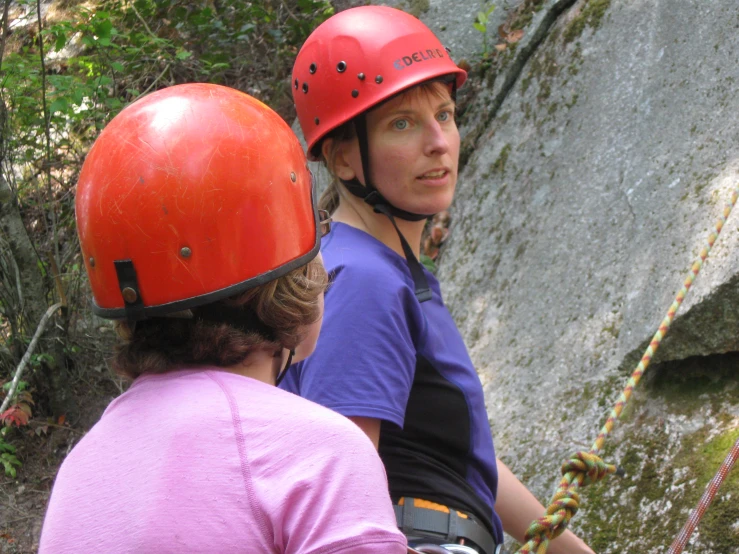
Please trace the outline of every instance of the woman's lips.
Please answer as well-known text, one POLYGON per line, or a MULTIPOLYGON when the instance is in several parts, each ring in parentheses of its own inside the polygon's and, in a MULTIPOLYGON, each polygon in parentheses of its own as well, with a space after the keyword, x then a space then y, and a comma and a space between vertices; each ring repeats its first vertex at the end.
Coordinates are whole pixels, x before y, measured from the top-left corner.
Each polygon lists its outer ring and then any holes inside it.
POLYGON ((448 183, 450 176, 450 171, 445 168, 439 168, 428 171, 416 178, 427 185, 436 186, 441 186, 448 183))

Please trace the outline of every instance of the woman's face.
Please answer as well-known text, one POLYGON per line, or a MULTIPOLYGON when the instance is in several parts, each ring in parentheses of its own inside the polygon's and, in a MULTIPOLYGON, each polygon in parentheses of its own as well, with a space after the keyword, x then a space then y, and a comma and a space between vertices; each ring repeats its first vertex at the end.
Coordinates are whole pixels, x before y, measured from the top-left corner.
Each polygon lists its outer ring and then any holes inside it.
MULTIPOLYGON (((373 184, 393 206, 414 213, 434 214, 448 208, 452 200, 457 180, 460 137, 454 118, 454 104, 447 86, 441 82, 415 88, 367 113, 367 127, 373 184)), ((355 174, 364 182, 358 143, 355 139, 347 153, 347 160, 355 174)))

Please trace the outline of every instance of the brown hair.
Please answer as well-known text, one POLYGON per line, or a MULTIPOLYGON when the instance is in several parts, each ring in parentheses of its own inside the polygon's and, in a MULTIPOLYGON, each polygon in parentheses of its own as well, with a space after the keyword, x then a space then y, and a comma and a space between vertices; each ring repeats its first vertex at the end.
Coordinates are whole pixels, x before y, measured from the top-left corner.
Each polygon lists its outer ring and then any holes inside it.
POLYGON ((113 369, 120 374, 133 379, 144 373, 163 373, 183 366, 208 364, 221 367, 237 364, 257 349, 294 349, 302 340, 305 327, 321 318, 319 297, 325 289, 328 281, 325 270, 320 260, 315 259, 307 264, 261 286, 250 289, 240 294, 215 303, 252 311, 264 325, 273 330, 273 340, 254 330, 237 328, 225 323, 219 323, 198 319, 198 308, 193 308, 193 318, 155 318, 139 321, 134 326, 124 321, 116 321, 116 331, 121 339, 112 362, 113 369))
MULTIPOLYGON (((356 137, 356 129, 352 119, 331 131, 316 144, 312 151, 324 164, 332 178, 327 188, 321 195, 318 202, 318 208, 333 213, 339 205, 340 199, 339 186, 341 181, 336 175, 334 169, 335 158, 341 143, 348 142, 356 137), (323 155, 322 149, 323 141, 327 138, 333 139, 327 156, 323 155)), ((399 93, 383 101, 369 110, 373 110, 397 97, 406 95, 415 96, 423 92, 429 92, 438 97, 443 97, 443 91, 448 89, 442 80, 430 80, 422 83, 399 93)))
POLYGON ((339 188, 340 180, 336 175, 334 169, 335 158, 342 143, 348 142, 356 137, 356 130, 352 119, 329 132, 314 148, 316 154, 321 160, 326 167, 331 177, 331 181, 326 189, 321 195, 318 201, 318 208, 328 211, 330 215, 337 209, 340 201, 339 188), (332 142, 329 148, 328 156, 324 156, 322 152, 323 139, 331 138, 332 142))

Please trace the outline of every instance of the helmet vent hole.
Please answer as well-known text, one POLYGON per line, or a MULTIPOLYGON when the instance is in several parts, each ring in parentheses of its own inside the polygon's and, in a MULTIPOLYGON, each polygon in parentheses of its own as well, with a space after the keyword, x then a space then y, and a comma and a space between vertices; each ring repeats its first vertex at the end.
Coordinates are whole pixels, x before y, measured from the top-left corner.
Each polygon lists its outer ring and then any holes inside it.
POLYGON ((319 125, 319 118, 317 117, 316 116, 315 121, 314 119, 316 125, 319 125))
POLYGON ((180 251, 180 255, 184 258, 188 258, 191 256, 192 252, 190 248, 188 247, 182 247, 180 251))
POLYGON ((358 79, 360 80, 364 80, 365 78, 365 74, 363 73, 359 73, 358 75, 358 79))
POLYGON ((446 52, 450 54, 451 53, 451 49, 449 47, 445 46, 444 49, 445 47, 446 52))
POLYGON ((383 77, 381 75, 377 75, 375 79, 375 81, 377 84, 381 84, 383 81, 383 77))
POLYGON ((89 264, 91 267, 95 267, 95 259, 92 257, 90 257, 89 260, 89 264))
POLYGON ((359 91, 355 89, 353 89, 351 94, 353 98, 357 98, 359 95, 359 91))
POLYGON ((294 84, 294 88, 297 90, 299 86, 299 83, 298 79, 295 79, 294 84))
POLYGON ((293 183, 296 182, 297 179, 295 171, 290 173, 290 178, 293 183))
POLYGON ((309 88, 307 83, 305 81, 302 86, 302 89, 304 93, 307 93, 309 88))
POLYGON ((312 74, 316 73, 317 69, 317 65, 315 63, 311 63, 309 67, 309 72, 312 74))
POLYGON ((343 73, 346 70, 347 66, 347 65, 345 61, 341 61, 337 64, 336 68, 339 73, 343 73))

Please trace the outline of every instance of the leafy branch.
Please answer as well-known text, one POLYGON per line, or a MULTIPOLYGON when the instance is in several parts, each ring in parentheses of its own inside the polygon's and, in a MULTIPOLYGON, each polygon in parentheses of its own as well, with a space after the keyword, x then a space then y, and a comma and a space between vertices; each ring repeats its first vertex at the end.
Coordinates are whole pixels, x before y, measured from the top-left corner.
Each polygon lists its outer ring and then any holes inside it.
POLYGON ((483 57, 487 57, 489 53, 488 42, 488 27, 490 15, 492 14, 495 9, 495 5, 493 4, 486 9, 478 13, 474 22, 473 23, 473 27, 483 35, 483 57))

